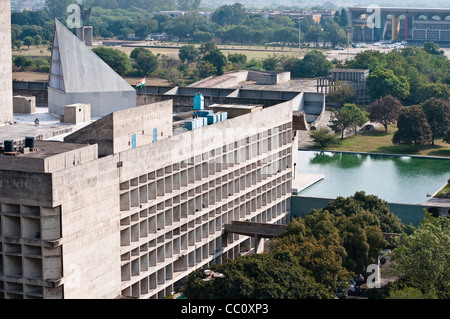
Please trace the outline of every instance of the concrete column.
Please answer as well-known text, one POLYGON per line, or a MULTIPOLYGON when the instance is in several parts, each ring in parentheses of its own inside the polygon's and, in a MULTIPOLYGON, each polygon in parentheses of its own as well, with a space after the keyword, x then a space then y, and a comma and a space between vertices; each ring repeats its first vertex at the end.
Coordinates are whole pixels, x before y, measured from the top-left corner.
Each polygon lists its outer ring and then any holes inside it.
POLYGON ((392 33, 391 38, 392 36, 392 41, 395 41, 396 39, 396 18, 394 14, 390 15, 392 16, 392 31, 391 31, 392 33))
POLYGON ((13 121, 13 104, 12 81, 12 64, 11 41, 11 0, 0 0, 0 74, 2 75, 0 78, 0 125, 13 121))
POLYGON ((264 249, 264 238, 257 235, 255 237, 255 252, 256 254, 263 253, 264 249))

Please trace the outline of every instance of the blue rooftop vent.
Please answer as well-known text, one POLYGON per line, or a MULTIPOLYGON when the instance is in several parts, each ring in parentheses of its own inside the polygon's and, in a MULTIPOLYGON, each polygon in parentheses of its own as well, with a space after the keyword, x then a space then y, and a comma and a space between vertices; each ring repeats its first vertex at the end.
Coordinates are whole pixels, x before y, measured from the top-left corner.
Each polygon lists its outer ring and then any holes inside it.
POLYGON ((203 95, 201 93, 197 93, 194 98, 194 110, 199 111, 204 109, 205 103, 203 95))

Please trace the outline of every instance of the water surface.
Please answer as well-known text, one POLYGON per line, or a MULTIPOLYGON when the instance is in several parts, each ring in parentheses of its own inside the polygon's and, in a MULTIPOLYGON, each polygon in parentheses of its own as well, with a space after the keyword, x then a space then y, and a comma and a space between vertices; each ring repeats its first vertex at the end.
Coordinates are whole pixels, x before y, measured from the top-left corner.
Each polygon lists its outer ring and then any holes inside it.
POLYGON ((450 177, 450 159, 438 159, 377 155, 308 151, 299 151, 298 168, 299 173, 324 174, 324 179, 299 193, 299 195, 305 196, 335 198, 339 196, 347 197, 352 195, 357 191, 363 190, 368 194, 372 194, 392 203, 422 204, 429 199, 426 194, 433 194, 443 186, 450 177))

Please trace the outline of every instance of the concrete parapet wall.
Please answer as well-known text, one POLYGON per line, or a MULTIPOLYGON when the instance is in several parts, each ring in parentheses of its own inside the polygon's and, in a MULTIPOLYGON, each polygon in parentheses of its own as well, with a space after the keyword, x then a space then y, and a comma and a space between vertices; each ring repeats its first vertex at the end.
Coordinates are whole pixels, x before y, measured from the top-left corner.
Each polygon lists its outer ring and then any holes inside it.
POLYGON ((120 152, 131 148, 153 143, 154 139, 154 128, 157 134, 156 139, 159 140, 167 138, 172 135, 172 127, 173 107, 172 100, 163 101, 116 112, 104 117, 88 126, 73 133, 65 138, 65 142, 98 144, 99 155, 104 156, 120 152))

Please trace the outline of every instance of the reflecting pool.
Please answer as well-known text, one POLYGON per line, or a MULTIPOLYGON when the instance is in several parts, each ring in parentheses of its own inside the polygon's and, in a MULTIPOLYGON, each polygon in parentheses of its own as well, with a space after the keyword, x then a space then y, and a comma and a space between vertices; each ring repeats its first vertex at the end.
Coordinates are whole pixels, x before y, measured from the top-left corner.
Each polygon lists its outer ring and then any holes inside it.
POLYGON ((450 177, 450 159, 416 158, 417 157, 376 155, 330 152, 308 151, 299 150, 298 172, 310 174, 325 174, 324 179, 300 192, 299 195, 304 196, 334 198, 340 196, 347 197, 352 195, 357 191, 364 191, 368 194, 373 194, 391 203, 421 204, 428 200, 427 194, 433 194, 443 186, 450 177))

